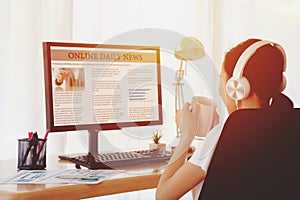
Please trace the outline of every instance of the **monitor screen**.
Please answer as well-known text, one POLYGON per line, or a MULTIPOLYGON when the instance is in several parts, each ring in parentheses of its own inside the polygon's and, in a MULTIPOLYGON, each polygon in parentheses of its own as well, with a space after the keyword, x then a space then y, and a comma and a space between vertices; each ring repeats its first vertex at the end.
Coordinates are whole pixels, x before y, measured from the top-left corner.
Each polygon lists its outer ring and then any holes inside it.
POLYGON ((89 130, 93 129, 98 130, 110 130, 119 129, 126 127, 157 125, 162 124, 162 110, 161 105, 162 101, 161 88, 160 63, 160 51, 159 47, 153 46, 141 46, 97 44, 54 42, 43 42, 44 68, 46 112, 46 120, 47 128, 54 132, 59 131, 89 130))

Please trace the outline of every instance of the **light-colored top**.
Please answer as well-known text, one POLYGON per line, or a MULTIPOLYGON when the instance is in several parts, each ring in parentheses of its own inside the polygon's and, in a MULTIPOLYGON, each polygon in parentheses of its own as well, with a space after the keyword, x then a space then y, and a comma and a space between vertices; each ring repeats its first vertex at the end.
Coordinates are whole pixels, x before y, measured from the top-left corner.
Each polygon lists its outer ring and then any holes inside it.
MULTIPOLYGON (((217 125, 214 128, 209 131, 202 144, 202 147, 196 148, 196 150, 193 154, 191 158, 190 157, 189 162, 195 165, 200 166, 206 172, 208 168, 215 149, 220 136, 223 128, 224 123, 221 123, 217 125)), ((205 181, 201 181, 196 187, 195 193, 195 197, 198 197, 202 188, 203 182, 205 181)))

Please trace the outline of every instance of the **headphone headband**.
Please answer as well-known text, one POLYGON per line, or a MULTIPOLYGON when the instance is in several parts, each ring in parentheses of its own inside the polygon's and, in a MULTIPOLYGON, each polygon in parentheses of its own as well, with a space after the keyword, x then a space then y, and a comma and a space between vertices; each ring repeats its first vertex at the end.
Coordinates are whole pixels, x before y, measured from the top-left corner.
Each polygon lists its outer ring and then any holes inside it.
MULTIPOLYGON (((226 85, 226 90, 228 94, 232 99, 237 100, 241 100, 247 97, 250 92, 250 84, 249 82, 243 75, 244 70, 246 65, 248 61, 255 52, 261 47, 269 44, 275 47, 279 50, 281 51, 284 61, 283 72, 285 72, 286 68, 286 55, 284 49, 278 44, 269 41, 261 40, 263 41, 258 41, 249 46, 241 55, 238 60, 234 68, 232 77, 229 79, 226 85)), ((281 92, 285 87, 286 82, 284 76, 283 74, 283 79, 281 88, 281 92)))
POLYGON ((261 47, 265 45, 270 44, 274 44, 268 41, 258 41, 249 46, 241 55, 238 60, 235 66, 232 77, 236 78, 237 79, 242 77, 243 73, 243 72, 248 61, 255 52, 261 47))

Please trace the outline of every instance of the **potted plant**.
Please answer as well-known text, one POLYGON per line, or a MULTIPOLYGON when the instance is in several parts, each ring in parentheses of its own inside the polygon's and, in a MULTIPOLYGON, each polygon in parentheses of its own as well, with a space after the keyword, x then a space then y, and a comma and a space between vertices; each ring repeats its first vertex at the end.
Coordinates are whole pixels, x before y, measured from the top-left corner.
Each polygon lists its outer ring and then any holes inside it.
POLYGON ((161 139, 163 135, 157 131, 153 134, 152 138, 153 142, 154 143, 150 143, 149 146, 150 150, 159 149, 164 149, 166 148, 166 144, 164 143, 160 143, 160 139, 161 139))

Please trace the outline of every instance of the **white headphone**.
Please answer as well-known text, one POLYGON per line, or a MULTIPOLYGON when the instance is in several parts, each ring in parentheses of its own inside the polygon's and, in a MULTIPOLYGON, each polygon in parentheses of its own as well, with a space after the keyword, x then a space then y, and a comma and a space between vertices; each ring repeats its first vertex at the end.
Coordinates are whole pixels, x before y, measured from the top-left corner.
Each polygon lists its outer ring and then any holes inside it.
MULTIPOLYGON (((250 91, 250 84, 248 80, 243 76, 243 72, 246 65, 248 61, 255 52, 261 47, 269 44, 276 47, 276 48, 280 50, 283 56, 284 60, 283 72, 285 72, 286 68, 286 55, 284 50, 279 44, 273 43, 269 41, 258 41, 251 45, 242 53, 237 62, 234 69, 232 77, 227 81, 226 87, 226 91, 229 96, 234 100, 240 100, 244 99, 249 95, 250 91)), ((280 91, 284 91, 286 84, 286 79, 284 75, 283 75, 281 84, 280 91)))

